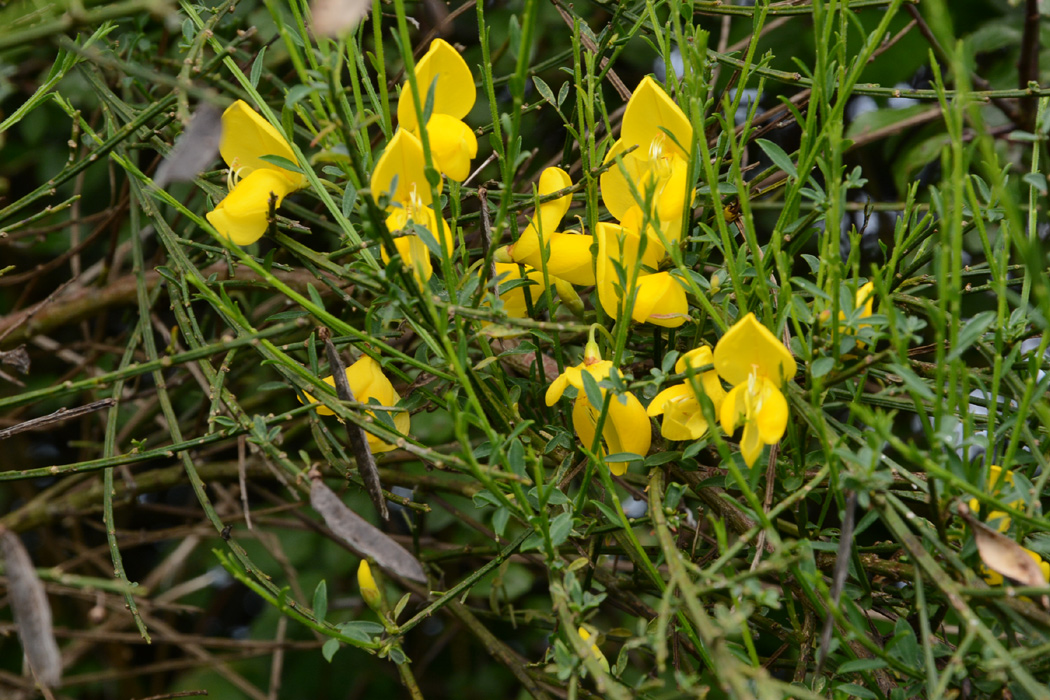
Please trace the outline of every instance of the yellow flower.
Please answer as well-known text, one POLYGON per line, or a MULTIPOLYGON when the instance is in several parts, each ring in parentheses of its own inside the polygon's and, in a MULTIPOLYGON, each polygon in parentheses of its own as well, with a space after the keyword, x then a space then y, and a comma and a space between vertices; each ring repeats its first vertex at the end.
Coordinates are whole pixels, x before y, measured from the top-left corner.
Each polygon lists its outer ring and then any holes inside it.
MULTIPOLYGON (((708 431, 709 426, 701 407, 698 396, 690 381, 661 390, 654 398, 647 409, 648 416, 664 415, 660 434, 670 440, 697 440, 708 431)), ((726 396, 716 371, 710 370, 705 372, 698 378, 702 392, 710 399, 714 406, 716 416, 726 396)), ((689 367, 700 367, 714 363, 711 348, 702 346, 680 357, 674 366, 677 373, 685 373, 689 367)))
POLYGON ((381 614, 381 607, 382 595, 371 572, 370 566, 368 560, 362 559, 357 572, 357 578, 359 587, 362 597, 368 606, 376 612, 381 614))
MULTIPOLYGON (((395 407, 401 398, 389 380, 383 373, 379 363, 367 355, 363 355, 358 361, 346 368, 346 377, 355 401, 366 404, 373 398, 385 407, 395 407)), ((411 420, 407 411, 389 412, 399 433, 409 434, 411 420)), ((366 432, 367 441, 373 453, 383 453, 397 448, 366 432)), ((316 407, 317 414, 326 416, 335 415, 332 410, 322 404, 316 407)), ((335 386, 334 376, 323 378, 323 382, 333 387, 335 386)), ((308 402, 312 403, 317 402, 312 395, 304 392, 308 402)), ((373 411, 367 411, 368 414, 374 416, 373 411)))
MULTIPOLYGON (((527 264, 537 269, 542 269, 542 253, 541 242, 550 249, 547 265, 548 275, 579 285, 595 285, 594 257, 591 253, 592 236, 571 232, 559 232, 557 228, 571 204, 571 195, 567 194, 556 199, 541 203, 528 226, 515 243, 497 251, 497 260, 510 261, 527 264)), ((555 166, 544 170, 540 178, 537 192, 540 198, 572 186, 571 178, 565 171, 555 166)))
MULTIPOLYGON (((451 254, 454 244, 449 224, 434 211, 430 185, 426 179, 423 150, 418 138, 408 131, 399 130, 391 140, 376 164, 370 180, 371 193, 377 202, 383 193, 388 196, 386 225, 392 233, 401 231, 411 222, 426 229, 441 243, 446 254, 451 254)), ((395 239, 395 245, 403 260, 421 282, 429 280, 433 272, 429 250, 423 240, 413 233, 408 233, 395 239)), ((384 247, 382 254, 383 261, 389 263, 389 256, 384 247)))
MULTIPOLYGON (((598 662, 606 672, 609 672, 610 668, 608 661, 596 643, 591 645, 590 650, 598 662)), ((584 642, 588 642, 592 636, 588 630, 581 625, 578 629, 578 634, 584 642)))
MULTIPOLYGON (((559 400, 570 385, 578 390, 572 413, 574 428, 582 443, 589 449, 594 443, 598 418, 601 413, 601 405, 596 406, 591 403, 584 388, 582 373, 587 372, 599 383, 616 371, 611 362, 602 360, 596 343, 592 340, 586 346, 584 362, 569 368, 551 383, 545 395, 546 404, 551 407, 559 400)), ((603 454, 632 453, 645 456, 651 444, 651 433, 649 419, 639 400, 630 391, 611 398, 603 429, 603 454)), ((628 466, 626 462, 609 463, 610 472, 617 475, 625 473, 628 466)), ((601 394, 603 401, 607 390, 601 387, 601 394)))
MULTIPOLYGON (((998 465, 989 465, 988 488, 994 496, 999 496, 1004 489, 1012 492, 1015 488, 1014 473, 1010 470, 1002 470, 998 465)), ((988 524, 1004 533, 1008 531, 1012 521, 1007 513, 997 510, 991 512, 985 520, 988 524)), ((1008 504, 1012 509, 1023 509, 1026 505, 1023 498, 1018 498, 1008 504)), ((970 500, 969 507, 975 513, 980 513, 980 502, 975 498, 970 500)))
POLYGON ((265 234, 268 226, 269 201, 272 193, 278 207, 288 194, 305 186, 307 182, 304 175, 287 170, 262 159, 266 155, 278 156, 298 165, 291 147, 276 129, 243 101, 239 99, 223 112, 220 152, 230 169, 232 185, 229 194, 205 217, 219 233, 237 245, 247 245, 255 242, 265 234))
POLYGON ((687 117, 654 80, 647 76, 640 83, 627 104, 622 123, 620 139, 613 144, 605 159, 608 169, 599 177, 603 202, 616 219, 624 221, 644 210, 647 195, 652 191, 653 217, 662 223, 661 229, 668 233, 669 242, 676 241, 682 229, 683 217, 689 215, 686 197, 689 150, 693 140, 693 129, 687 117), (641 198, 637 199, 632 193, 631 182, 641 198), (622 167, 614 161, 619 156, 622 160, 622 167))
POLYGON ((596 265, 597 289, 600 303, 607 314, 618 320, 627 301, 617 266, 621 266, 628 286, 632 283, 637 292, 631 312, 633 321, 668 327, 682 326, 688 317, 688 304, 683 286, 668 272, 654 272, 665 251, 654 239, 648 239, 643 254, 639 255, 642 239, 637 231, 625 225, 601 222, 595 226, 599 249, 596 265), (640 266, 636 273, 635 266, 640 266))
POLYGON ((720 422, 726 433, 731 434, 742 421, 745 429, 740 443, 741 452, 747 465, 752 466, 761 453, 763 446, 777 443, 785 433, 788 414, 788 403, 780 390, 786 380, 791 379, 797 371, 796 363, 788 349, 767 329, 759 323, 752 313, 748 313, 726 332, 713 351, 713 363, 718 374, 733 386, 720 408, 720 422))
MULTIPOLYGON (((416 63, 415 72, 420 100, 425 106, 429 89, 434 85, 433 109, 426 128, 432 158, 438 170, 453 180, 461 182, 469 176, 470 162, 477 154, 477 141, 472 129, 462 121, 474 105, 476 93, 473 77, 465 61, 453 47, 442 39, 435 39, 426 54, 416 63)), ((408 82, 403 86, 398 105, 398 118, 401 127, 419 137, 417 107, 408 82)))
POLYGON ((500 294, 500 299, 504 302, 503 310, 509 318, 527 318, 528 305, 534 305, 538 302, 543 286, 543 277, 541 273, 526 266, 523 273, 522 265, 496 262, 495 269, 499 285, 523 278, 530 280, 532 284, 515 287, 500 294), (528 304, 526 300, 526 289, 529 295, 528 304))

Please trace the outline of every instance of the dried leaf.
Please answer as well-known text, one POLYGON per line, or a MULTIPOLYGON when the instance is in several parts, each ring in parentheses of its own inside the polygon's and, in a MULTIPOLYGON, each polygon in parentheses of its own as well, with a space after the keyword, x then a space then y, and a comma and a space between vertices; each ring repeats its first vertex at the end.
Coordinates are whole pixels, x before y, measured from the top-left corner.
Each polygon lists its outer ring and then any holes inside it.
MULTIPOLYGON (((1022 585, 1034 587, 1046 587, 1048 583, 1039 564, 1014 540, 985 525, 972 516, 968 507, 961 502, 956 510, 973 530, 979 554, 985 566, 1001 575, 1015 580, 1022 585)), ((1043 596, 1044 607, 1050 607, 1046 596, 1043 596)))
POLYGON ((354 30, 357 26, 368 14, 371 7, 371 0, 314 0, 311 4, 311 13, 313 18, 312 29, 315 35, 334 37, 344 35, 354 30))
POLYGON ((324 484, 320 478, 314 478, 311 488, 311 505, 323 518, 327 526, 354 551, 361 556, 370 558, 382 568, 401 577, 422 583, 426 583, 426 576, 420 563, 414 556, 391 538, 348 508, 336 494, 324 484))
POLYGON ((0 364, 9 365, 22 374, 28 374, 30 367, 30 358, 24 344, 20 346, 8 351, 0 351, 0 364))
POLYGON ((18 535, 4 528, 0 533, 0 547, 2 551, 9 584, 9 598, 18 633, 30 666, 38 681, 45 686, 54 687, 60 682, 62 673, 61 657, 53 631, 51 610, 44 587, 37 575, 31 560, 18 535))
POLYGON ((209 103, 203 103, 198 106, 185 130, 176 140, 173 148, 158 169, 154 178, 155 184, 161 188, 172 182, 192 181, 214 160, 218 152, 222 131, 222 111, 217 107, 209 103))

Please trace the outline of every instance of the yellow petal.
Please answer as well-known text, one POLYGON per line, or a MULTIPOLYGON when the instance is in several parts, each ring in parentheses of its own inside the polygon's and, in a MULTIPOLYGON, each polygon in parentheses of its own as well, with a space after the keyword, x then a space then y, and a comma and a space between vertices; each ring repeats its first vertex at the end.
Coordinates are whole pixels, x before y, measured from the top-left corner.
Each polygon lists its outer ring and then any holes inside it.
MULTIPOLYGON (((545 239, 549 238, 556 232, 561 221, 570 207, 572 195, 568 194, 550 201, 541 203, 534 215, 532 225, 541 231, 545 239)), ((544 170, 540 177, 537 189, 537 193, 541 198, 571 186, 572 182, 568 174, 560 168, 550 167, 544 170)))
POLYGON ((760 380, 764 384, 760 391, 760 408, 756 411, 755 420, 761 440, 766 444, 774 444, 782 438, 786 428, 788 416, 788 405, 786 399, 773 382, 766 380, 760 380))
POLYGON ((635 198, 629 182, 635 183, 635 188, 642 198, 646 195, 641 183, 647 170, 647 161, 638 158, 634 152, 624 155, 630 144, 621 139, 613 143, 603 162, 607 168, 600 176, 600 190, 603 203, 615 219, 622 221, 627 211, 632 207, 641 205, 635 198), (617 156, 621 156, 621 163, 617 164, 615 160, 617 156))
MULTIPOLYGON (((381 365, 368 355, 363 355, 359 360, 346 369, 347 380, 356 400, 362 403, 367 403, 373 398, 383 406, 394 407, 400 401, 400 397, 389 380, 382 371, 381 365)), ((398 431, 406 435, 410 430, 410 416, 406 411, 389 413, 398 431)), ((365 433, 372 453, 379 453, 397 449, 394 445, 384 442, 370 433, 365 433)), ((367 414, 374 416, 374 412, 368 410, 367 414)))
POLYGON ((638 280, 638 291, 632 316, 635 321, 645 322, 664 327, 678 327, 684 324, 688 316, 688 304, 684 289, 674 276, 666 271, 642 277, 638 280))
MULTIPOLYGON (((436 80, 432 115, 442 114, 461 120, 471 111, 476 98, 474 79, 464 59, 452 46, 442 39, 435 39, 426 54, 416 63, 415 71, 420 101, 424 106, 432 83, 436 80)), ((414 131, 418 126, 417 111, 410 86, 406 79, 398 104, 398 118, 402 128, 414 131)))
POLYGON ((745 402, 746 398, 747 384, 743 383, 736 386, 732 389, 728 393, 719 411, 719 417, 722 428, 728 435, 732 435, 741 417, 746 414, 746 407, 745 402))
POLYGON ((650 76, 646 76, 636 88, 625 109, 621 133, 621 139, 629 145, 638 145, 642 151, 648 150, 652 142, 657 139, 663 139, 665 149, 673 149, 681 158, 687 158, 693 139, 693 132, 691 124, 682 111, 650 76), (672 140, 667 138, 660 126, 670 132, 681 146, 675 145, 672 140))
POLYGON ((861 318, 869 317, 873 314, 874 294, 874 286, 873 282, 868 282, 860 287, 856 292, 855 308, 863 308, 861 318))
POLYGON ((759 435, 759 430, 753 422, 746 422, 740 444, 741 453, 747 466, 751 467, 761 454, 764 445, 759 435))
MULTIPOLYGON (((536 271, 529 271, 525 276, 534 283, 526 286, 519 286, 501 294, 500 297, 504 305, 504 313, 511 318, 523 318, 527 316, 526 290, 528 290, 529 302, 534 306, 538 301, 543 281, 542 274, 536 271)), ((495 272, 500 285, 522 278, 521 266, 514 264, 495 263, 495 272)))
POLYGON ((647 415, 651 417, 657 416, 663 414, 667 408, 667 404, 681 399, 693 395, 691 388, 686 384, 678 384, 661 391, 651 401, 647 409, 647 415))
MULTIPOLYGON (((614 396, 611 400, 603 436, 607 445, 608 452, 612 454, 623 452, 627 452, 645 456, 649 451, 651 444, 651 424, 644 408, 634 394, 627 392, 620 397, 614 396), (621 399, 626 399, 626 403, 621 403, 621 399)), ((621 462, 608 465, 613 474, 625 473, 629 463, 621 462)))
POLYGON ((242 100, 237 100, 224 111, 222 119, 222 135, 220 141, 220 153, 229 167, 244 177, 257 170, 264 169, 274 170, 284 174, 291 184, 293 189, 299 189, 307 185, 304 175, 286 170, 261 159, 265 155, 279 156, 298 165, 297 160, 289 144, 279 131, 242 100))
MULTIPOLYGON (((394 243, 403 263, 416 277, 422 283, 426 283, 433 275, 433 266, 429 249, 420 237, 411 233, 394 239, 394 243)), ((390 258, 385 247, 381 247, 381 253, 384 263, 390 263, 390 258)))
POLYGON ((377 202, 382 194, 387 194, 392 201, 407 206, 411 203, 411 194, 414 190, 420 203, 425 206, 430 206, 432 202, 430 186, 426 179, 423 150, 419 138, 402 129, 397 131, 376 163, 370 181, 371 194, 377 202))
POLYGON ((562 373, 552 382, 545 394, 545 402, 547 406, 553 406, 562 396, 569 385, 569 379, 566 373, 562 373))
POLYGON ((277 170, 255 170, 239 181, 234 188, 206 217, 219 233, 238 245, 247 245, 255 242, 266 233, 268 226, 269 204, 271 193, 276 196, 276 207, 279 207, 284 198, 293 188, 293 184, 277 170))
POLYGON ((598 409, 592 407, 585 394, 581 393, 574 402, 572 416, 574 429, 582 445, 589 451, 593 446, 596 433, 596 424, 599 413, 598 409))
MULTIPOLYGON (((560 278, 577 285, 586 286, 595 284, 595 275, 593 267, 594 257, 591 253, 592 237, 588 235, 568 233, 554 233, 543 237, 550 250, 547 265, 548 275, 560 278)), ((506 250, 514 261, 526 264, 541 270, 542 262, 539 238, 535 228, 530 225, 515 243, 506 250)))
POLYGON ((660 392, 649 405, 647 414, 651 416, 663 413, 664 417, 661 426, 661 433, 666 439, 679 441, 700 439, 708 428, 707 420, 703 417, 701 408, 690 386, 686 384, 681 384, 660 392))
POLYGON ((430 150, 435 167, 449 178, 461 183, 469 176, 471 160, 476 156, 478 146, 476 136, 469 126, 460 120, 444 114, 434 114, 428 124, 428 133, 430 150))
POLYGON ((675 365, 675 370, 678 374, 686 372, 687 367, 692 367, 698 369, 703 366, 713 364, 713 356, 711 348, 705 345, 699 347, 680 356, 675 365))
POLYGON ((752 313, 748 313, 728 330, 716 346, 713 357, 716 370, 727 381, 735 386, 746 382, 753 371, 760 377, 767 377, 778 387, 793 377, 797 370, 796 363, 788 349, 766 328, 760 324, 752 313))

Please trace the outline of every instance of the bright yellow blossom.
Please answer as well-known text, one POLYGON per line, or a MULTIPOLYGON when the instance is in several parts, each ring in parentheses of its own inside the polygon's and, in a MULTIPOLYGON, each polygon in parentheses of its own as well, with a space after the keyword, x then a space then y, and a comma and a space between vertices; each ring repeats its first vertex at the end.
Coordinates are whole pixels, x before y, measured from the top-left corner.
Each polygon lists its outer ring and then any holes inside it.
MULTIPOLYGON (((573 409, 573 425, 578 437, 588 450, 593 444, 602 407, 591 404, 584 388, 582 373, 587 372, 599 383, 617 371, 612 362, 602 360, 596 343, 592 340, 587 344, 584 361, 573 367, 569 367, 551 383, 546 393, 545 400, 548 406, 554 405, 570 385, 578 390, 573 409)), ((621 395, 612 397, 603 428, 603 453, 633 453, 643 456, 648 452, 651 442, 650 422, 644 408, 636 397, 628 391, 621 395)), ((628 465, 624 462, 609 463, 610 472, 617 475, 625 473, 628 465)), ((601 394, 604 401, 607 390, 602 387, 601 394)))
MULTIPOLYGON (((382 371, 380 364, 368 355, 363 355, 358 361, 346 368, 346 377, 355 401, 366 404, 373 398, 385 407, 395 407, 401 398, 389 380, 382 371)), ((411 421, 409 414, 404 411, 390 412, 397 431, 405 435, 410 431, 411 421)), ((370 433, 366 432, 367 440, 372 453, 380 453, 397 449, 394 445, 385 442, 370 433)), ((333 411, 321 403, 315 408, 319 415, 334 415, 333 411)), ((334 376, 323 378, 323 382, 333 387, 335 386, 334 376)), ((304 392, 308 403, 317 402, 312 395, 304 392)), ((370 416, 375 414, 371 411, 366 411, 370 416)))
MULTIPOLYGON (((372 196, 377 200, 384 194, 388 196, 386 226, 393 233, 401 231, 411 222, 427 229, 442 246, 446 254, 451 254, 454 244, 449 224, 434 211, 430 185, 426 179, 423 150, 418 138, 408 131, 399 130, 390 141, 374 168, 370 182, 372 196)), ((395 245, 403 260, 422 283, 429 280, 433 272, 429 250, 423 240, 411 232, 394 239, 395 245)), ((389 256, 384 247, 382 254, 383 262, 389 262, 389 256)))
POLYGON ((713 351, 713 363, 718 374, 733 386, 720 408, 720 422, 726 433, 731 434, 742 421, 745 429, 739 447, 746 463, 750 467, 758 458, 764 445, 772 445, 780 440, 786 429, 788 413, 787 401, 781 391, 784 382, 792 378, 797 370, 797 365, 789 350, 766 328, 760 324, 752 313, 748 313, 726 332, 713 351))
POLYGON ((625 221, 645 210, 647 197, 652 196, 653 209, 650 213, 658 222, 672 244, 681 234, 683 217, 687 216, 692 201, 687 202, 686 182, 689 152, 693 139, 693 129, 687 117, 654 80, 647 76, 640 83, 629 100, 624 113, 620 139, 613 144, 604 161, 609 168, 599 177, 603 202, 616 220, 625 221), (622 163, 614 162, 619 156, 622 163))
MULTIPOLYGON (((649 416, 663 415, 661 434, 669 440, 696 440, 704 435, 709 427, 700 404, 698 395, 690 381, 664 389, 654 397, 647 410, 649 416)), ((726 396, 716 371, 708 370, 698 377, 700 388, 713 404, 716 416, 726 396)), ((685 373, 690 366, 697 368, 714 363, 711 349, 706 346, 701 346, 680 357, 674 366, 677 373, 685 373)))
MULTIPOLYGON (((472 110, 476 97, 474 79, 465 61, 453 47, 442 39, 434 39, 427 53, 415 64, 415 74, 420 101, 425 105, 429 91, 434 84, 433 110, 426 127, 431 155, 437 169, 451 179, 461 183, 469 176, 470 162, 477 154, 477 139, 470 127, 461 120, 472 110)), ((398 104, 398 116, 400 127, 420 137, 416 103, 410 87, 406 80, 398 104)))
MULTIPOLYGON (((594 257, 591 253, 592 237, 574 232, 561 232, 557 230, 571 203, 571 194, 540 204, 528 226, 515 243, 497 251, 497 259, 527 264, 537 269, 542 268, 542 246, 548 246, 550 251, 547 263, 547 275, 563 279, 575 285, 595 285, 594 257)), ((572 186, 571 178, 565 171, 555 166, 544 170, 540 177, 537 192, 541 198, 572 186)))
POLYGON ((688 317, 688 304, 683 286, 668 272, 655 272, 664 251, 658 242, 650 238, 646 242, 644 252, 640 253, 642 238, 636 230, 623 225, 601 222, 596 225, 595 233, 598 240, 598 255, 596 263, 597 289, 599 300, 605 312, 614 318, 619 318, 628 299, 617 266, 621 267, 628 288, 634 287, 637 291, 630 316, 634 321, 668 327, 682 326, 688 317))
POLYGON ((230 193, 205 216, 219 233, 237 245, 249 245, 263 236, 267 229, 271 195, 276 198, 276 209, 288 194, 305 186, 307 181, 303 175, 280 167, 262 159, 262 156, 279 156, 294 164, 299 165, 290 146, 278 131, 242 100, 237 100, 224 111, 222 118, 222 134, 220 142, 220 153, 230 169, 230 193))

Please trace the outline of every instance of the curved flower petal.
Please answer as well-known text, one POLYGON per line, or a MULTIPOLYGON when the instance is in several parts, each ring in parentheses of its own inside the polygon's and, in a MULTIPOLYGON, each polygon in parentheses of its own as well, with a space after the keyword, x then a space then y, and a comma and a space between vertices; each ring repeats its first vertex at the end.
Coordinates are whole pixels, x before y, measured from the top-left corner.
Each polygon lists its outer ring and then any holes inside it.
POLYGON ((766 328, 758 322, 753 313, 748 313, 729 329, 716 346, 713 357, 716 370, 725 380, 734 385, 745 383, 753 372, 759 376, 768 378, 778 387, 794 376, 797 370, 796 362, 786 347, 766 328))
POLYGON ((632 315, 633 320, 642 323, 649 323, 664 327, 678 327, 684 324, 688 316, 688 304, 684 288, 669 271, 643 276, 638 281, 638 290, 632 315))
POLYGON ((693 395, 691 388, 686 384, 678 384, 660 391, 651 401, 647 409, 647 415, 651 417, 657 416, 663 414, 667 409, 667 405, 693 395))
POLYGON ((469 126, 459 119, 443 114, 434 114, 428 123, 427 130, 431 154, 435 167, 449 178, 461 183, 469 176, 471 160, 476 156, 478 146, 476 136, 469 126))
POLYGON ((758 427, 752 422, 747 422, 744 427, 743 434, 740 443, 741 454, 748 467, 752 466, 761 454, 764 444, 761 440, 758 427))
MULTIPOLYGON (((571 204, 572 194, 567 194, 556 199, 541 203, 534 215, 531 225, 541 230, 547 239, 555 233, 562 219, 567 212, 571 204)), ((571 186, 572 182, 570 177, 563 169, 556 167, 548 167, 541 174, 538 185, 537 193, 540 197, 544 197, 571 186)))
MULTIPOLYGON (((430 251, 424 242, 418 235, 409 234, 394 239, 394 244, 401 258, 404 265, 412 271, 420 282, 426 282, 433 276, 433 265, 431 259, 430 251)), ((391 259, 383 245, 380 252, 384 263, 388 265, 391 259)))
MULTIPOLYGON (((645 410, 635 395, 628 392, 618 397, 612 396, 605 426, 603 436, 610 454, 627 452, 645 456, 651 447, 651 425, 645 410), (626 399, 625 403, 621 403, 621 399, 626 399)), ((614 474, 623 474, 627 468, 627 463, 613 463, 608 466, 614 474)))
POLYGON ((562 396, 569 385, 568 368, 567 371, 555 378, 548 388, 545 394, 545 402, 547 406, 553 406, 562 396))
POLYGON ((682 111, 652 77, 646 76, 638 85, 627 104, 624 114, 620 138, 631 145, 639 145, 641 149, 648 149, 654 141, 663 140, 665 144, 664 148, 672 150, 680 156, 686 159, 693 139, 693 132, 691 124, 682 111), (667 138, 661 127, 671 133, 678 144, 667 138))
POLYGON ((276 206, 279 207, 285 196, 294 189, 293 183, 279 172, 272 169, 261 169, 253 172, 241 179, 225 198, 217 204, 215 209, 206 214, 207 219, 219 233, 237 245, 246 245, 256 242, 265 234, 268 227, 269 203, 271 193, 276 196, 276 206))
POLYGON ((723 431, 732 436, 741 418, 746 415, 746 400, 747 384, 743 383, 736 386, 728 392, 719 412, 719 418, 723 431))
POLYGON ((651 416, 663 413, 664 417, 661 424, 661 433, 666 439, 679 441, 699 439, 708 431, 708 424, 694 393, 689 385, 681 384, 660 392, 649 406, 647 413, 651 416))
POLYGON ((521 265, 501 263, 496 262, 494 267, 500 285, 508 282, 526 277, 533 283, 529 285, 519 286, 499 295, 503 303, 504 313, 511 318, 523 318, 527 316, 528 306, 526 302, 526 290, 528 290, 529 301, 532 305, 536 304, 540 296, 544 278, 540 272, 528 268, 523 276, 521 265))
POLYGON ((866 318, 872 315, 875 295, 874 286, 874 282, 868 282, 860 287, 857 291, 855 301, 855 308, 863 308, 860 318, 866 318))
POLYGON ((625 151, 632 145, 621 138, 612 145, 603 162, 607 169, 600 175, 599 182, 602 201, 614 218, 622 221, 630 208, 645 203, 636 201, 629 182, 633 182, 640 196, 645 197, 645 189, 642 183, 648 170, 648 161, 639 157, 635 151, 625 155, 625 151), (616 156, 621 156, 620 165, 615 162, 616 156))
POLYGON ((402 129, 395 134, 376 163, 370 181, 370 187, 373 198, 378 202, 380 195, 387 194, 392 201, 407 205, 412 203, 413 191, 418 202, 424 206, 432 205, 431 188, 425 177, 424 156, 421 143, 416 136, 402 129))
MULTIPOLYGON (((570 233, 555 233, 545 236, 545 241, 550 249, 547 265, 548 275, 563 279, 573 284, 584 286, 595 284, 595 273, 593 267, 594 256, 590 253, 593 240, 589 235, 570 233)), ((542 255, 540 249, 540 241, 535 228, 531 225, 522 233, 517 242, 506 248, 511 260, 528 265, 538 270, 542 268, 542 255)))
POLYGON ((224 160, 233 171, 241 173, 244 177, 260 169, 276 170, 285 175, 295 190, 306 186, 306 178, 301 174, 286 170, 261 159, 260 156, 271 155, 282 157, 293 163, 299 164, 288 142, 279 131, 242 100, 237 100, 224 111, 222 118, 222 133, 220 141, 220 152, 224 160))
MULTIPOLYGON (((463 58, 452 46, 442 39, 435 39, 426 54, 416 63, 415 72, 420 100, 425 104, 431 85, 436 79, 432 115, 442 114, 460 120, 470 112, 476 99, 476 90, 473 76, 463 58)), ((410 86, 406 80, 398 104, 398 118, 402 128, 414 131, 418 128, 417 111, 410 86)))
POLYGON ((788 405, 786 399, 773 382, 767 379, 761 379, 762 386, 759 392, 760 398, 755 413, 755 420, 761 440, 766 444, 774 444, 782 438, 786 429, 788 414, 788 405))
POLYGON ((599 415, 599 410, 593 407, 585 395, 578 395, 573 404, 572 419, 575 433, 584 447, 589 450, 593 446, 596 433, 596 426, 599 415))
MULTIPOLYGON (((367 403, 373 398, 383 406, 394 407, 400 401, 400 397, 389 380, 382 371, 381 365, 367 354, 345 369, 348 384, 355 400, 362 403, 367 403)), ((411 417, 406 411, 392 412, 394 425, 400 433, 407 434, 411 427, 411 417)), ((368 443, 373 453, 379 453, 396 449, 395 445, 384 442, 370 433, 365 433, 368 443)), ((316 408, 318 415, 331 416, 335 412, 320 403, 316 408)), ((321 380, 334 388, 335 384, 334 377, 330 376, 321 380)), ((316 399, 309 392, 304 392, 308 403, 315 403, 316 399)), ((370 416, 375 414, 371 411, 366 411, 370 416)))

